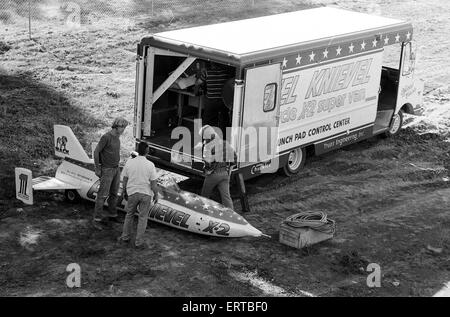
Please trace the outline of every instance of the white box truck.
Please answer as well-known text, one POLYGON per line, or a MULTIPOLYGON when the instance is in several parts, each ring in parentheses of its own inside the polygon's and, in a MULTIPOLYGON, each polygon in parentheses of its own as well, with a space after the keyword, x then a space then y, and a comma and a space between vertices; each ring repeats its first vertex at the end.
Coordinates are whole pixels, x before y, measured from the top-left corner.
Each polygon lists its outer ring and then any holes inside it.
POLYGON ((395 135, 401 129, 404 113, 413 114, 415 108, 422 103, 423 82, 414 76, 416 55, 413 46, 413 28, 410 22, 328 7, 312 9, 158 33, 142 39, 138 46, 134 129, 136 141, 147 141, 151 149, 149 158, 159 167, 189 176, 202 176, 202 158, 193 151, 173 149, 179 138, 171 138, 174 127, 185 127, 191 131, 194 140, 197 133, 194 119, 204 119, 211 103, 208 93, 212 84, 202 93, 194 83, 205 67, 219 67, 223 74, 228 74, 225 82, 218 80, 223 86, 221 101, 228 111, 224 126, 233 128, 231 134, 225 136, 238 152, 238 164, 232 173, 239 176, 241 193, 245 196, 244 180, 266 172, 281 169, 288 175, 295 174, 303 167, 307 149, 316 154, 321 154, 379 134, 395 135), (265 134, 267 147, 276 150, 259 151, 255 159, 245 159, 265 143, 252 141, 245 129, 269 127, 276 133, 265 134))

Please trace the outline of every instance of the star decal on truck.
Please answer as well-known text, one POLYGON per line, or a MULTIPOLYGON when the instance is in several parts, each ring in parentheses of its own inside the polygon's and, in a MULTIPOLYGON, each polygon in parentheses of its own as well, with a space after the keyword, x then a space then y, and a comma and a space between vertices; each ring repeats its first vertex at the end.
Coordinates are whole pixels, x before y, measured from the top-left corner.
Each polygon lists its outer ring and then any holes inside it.
POLYGON ((361 44, 361 50, 365 50, 366 43, 364 40, 361 44))
POLYGON ((351 45, 349 47, 349 53, 353 53, 354 51, 354 46, 352 42, 351 45))
POLYGON ((373 50, 379 50, 383 48, 383 46, 412 40, 412 29, 407 29, 402 32, 380 34, 375 37, 373 36, 350 41, 346 43, 338 43, 335 45, 330 45, 312 50, 297 52, 290 54, 273 61, 282 63, 283 72, 293 69, 311 66, 324 61, 325 60, 329 61, 338 58, 344 58, 355 54, 359 54, 372 51, 373 50), (335 54, 330 54, 331 51, 335 54), (316 58, 319 56, 323 58, 316 58))

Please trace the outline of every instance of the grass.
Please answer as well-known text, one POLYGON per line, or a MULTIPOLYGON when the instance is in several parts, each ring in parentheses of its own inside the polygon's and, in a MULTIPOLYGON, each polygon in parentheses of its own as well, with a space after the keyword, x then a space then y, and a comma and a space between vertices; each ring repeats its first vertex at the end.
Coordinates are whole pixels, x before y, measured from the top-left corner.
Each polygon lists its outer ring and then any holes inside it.
POLYGON ((53 125, 57 123, 69 125, 80 138, 83 144, 83 135, 90 129, 104 126, 103 120, 91 116, 83 109, 73 104, 70 98, 64 94, 57 91, 52 87, 35 81, 31 74, 11 75, 0 72, 0 95, 7 95, 7 101, 3 102, 4 113, 0 118, 1 131, 0 138, 0 160, 3 164, 0 168, 0 178, 3 186, 0 187, 0 198, 10 198, 14 196, 13 173, 14 167, 19 166, 30 168, 36 171, 35 165, 37 160, 44 159, 53 155, 53 125))

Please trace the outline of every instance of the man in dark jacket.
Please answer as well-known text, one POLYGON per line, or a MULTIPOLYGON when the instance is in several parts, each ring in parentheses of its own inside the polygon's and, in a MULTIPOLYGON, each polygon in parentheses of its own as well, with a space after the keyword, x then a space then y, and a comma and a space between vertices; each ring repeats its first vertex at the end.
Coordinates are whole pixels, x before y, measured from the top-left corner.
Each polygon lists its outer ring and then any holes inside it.
POLYGON ((107 223, 108 220, 117 221, 117 211, 116 206, 117 204, 118 192, 120 185, 120 170, 119 166, 120 158, 120 137, 128 124, 128 121, 123 118, 116 118, 112 124, 112 129, 103 135, 95 149, 94 153, 95 173, 100 179, 100 184, 96 199, 94 215, 94 225, 101 223, 107 223), (106 214, 103 209, 103 206, 107 198, 109 214, 106 214))

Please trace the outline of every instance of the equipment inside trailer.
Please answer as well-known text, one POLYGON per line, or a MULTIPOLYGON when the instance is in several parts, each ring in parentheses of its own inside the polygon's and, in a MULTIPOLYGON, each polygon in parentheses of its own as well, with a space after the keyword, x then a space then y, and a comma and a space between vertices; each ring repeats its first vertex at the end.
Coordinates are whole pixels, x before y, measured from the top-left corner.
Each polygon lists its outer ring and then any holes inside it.
MULTIPOLYGON (((194 128, 194 119, 202 119, 202 123, 223 128, 231 126, 231 117, 235 68, 233 67, 200 59, 196 59, 170 86, 153 104, 151 119, 151 135, 145 139, 150 142, 170 149, 178 140, 178 135, 175 139, 171 138, 172 130, 176 127, 186 127, 191 132, 191 136, 198 132, 194 128)), ((169 76, 175 72, 186 59, 184 57, 155 55, 153 89, 155 90, 165 82, 169 76)))

